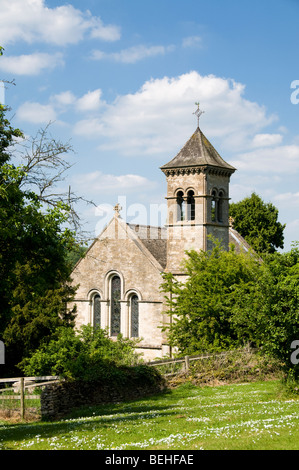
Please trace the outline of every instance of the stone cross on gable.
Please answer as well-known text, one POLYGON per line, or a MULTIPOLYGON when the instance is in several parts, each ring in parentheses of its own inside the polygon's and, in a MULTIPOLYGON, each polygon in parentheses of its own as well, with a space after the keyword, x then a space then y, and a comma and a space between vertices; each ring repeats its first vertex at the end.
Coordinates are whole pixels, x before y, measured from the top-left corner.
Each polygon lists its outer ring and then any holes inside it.
POLYGON ((115 217, 120 217, 120 212, 122 209, 122 208, 119 203, 117 203, 114 208, 115 213, 115 217))

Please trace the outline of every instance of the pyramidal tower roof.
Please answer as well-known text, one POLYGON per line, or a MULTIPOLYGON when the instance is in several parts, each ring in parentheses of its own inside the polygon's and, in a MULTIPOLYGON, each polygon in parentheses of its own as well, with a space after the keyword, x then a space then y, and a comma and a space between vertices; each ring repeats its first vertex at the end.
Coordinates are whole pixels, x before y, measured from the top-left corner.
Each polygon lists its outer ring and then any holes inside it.
POLYGON ((223 160, 222 158, 202 132, 198 126, 194 133, 177 155, 170 161, 161 167, 161 170, 167 170, 192 167, 216 167, 227 171, 233 173, 236 169, 223 160))

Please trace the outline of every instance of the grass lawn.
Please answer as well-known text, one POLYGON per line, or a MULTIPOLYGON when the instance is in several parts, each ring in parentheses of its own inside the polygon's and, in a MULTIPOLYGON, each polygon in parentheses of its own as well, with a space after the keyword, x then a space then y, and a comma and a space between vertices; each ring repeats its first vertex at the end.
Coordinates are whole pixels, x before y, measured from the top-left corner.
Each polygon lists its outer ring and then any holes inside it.
POLYGON ((10 424, 0 421, 0 450, 10 449, 51 450, 140 450, 195 450, 199 449, 210 450, 251 450, 299 449, 299 398, 286 398, 279 394, 280 384, 276 381, 270 381, 212 387, 197 387, 190 384, 185 384, 158 396, 135 401, 84 409, 67 419, 55 422, 43 422, 10 424))

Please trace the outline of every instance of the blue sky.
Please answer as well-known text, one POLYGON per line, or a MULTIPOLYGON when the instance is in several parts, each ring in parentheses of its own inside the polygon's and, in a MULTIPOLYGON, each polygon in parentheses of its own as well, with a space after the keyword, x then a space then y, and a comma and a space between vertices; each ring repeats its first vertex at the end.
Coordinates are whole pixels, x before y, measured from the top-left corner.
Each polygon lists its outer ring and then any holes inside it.
POLYGON ((299 0, 254 0, 248 1, 224 0, 164 0, 145 2, 138 0, 73 0, 67 1, 41 0, 0 0, 0 43, 6 50, 0 61, 0 79, 15 80, 16 86, 9 86, 5 91, 5 103, 11 108, 10 115, 13 125, 21 128, 26 135, 33 135, 51 121, 51 133, 64 141, 71 141, 75 152, 69 158, 74 164, 65 183, 79 194, 94 200, 98 208, 81 206, 82 219, 95 236, 111 216, 112 207, 119 201, 123 207, 122 216, 126 221, 155 224, 163 223, 166 188, 166 180, 159 167, 173 158, 196 129, 195 102, 199 101, 204 113, 200 119, 200 127, 224 159, 236 167, 238 171, 231 178, 230 197, 235 203, 255 191, 266 202, 272 202, 279 210, 279 220, 287 225, 285 232, 285 250, 289 249, 292 241, 299 240, 299 87, 298 53, 299 35, 299 0))

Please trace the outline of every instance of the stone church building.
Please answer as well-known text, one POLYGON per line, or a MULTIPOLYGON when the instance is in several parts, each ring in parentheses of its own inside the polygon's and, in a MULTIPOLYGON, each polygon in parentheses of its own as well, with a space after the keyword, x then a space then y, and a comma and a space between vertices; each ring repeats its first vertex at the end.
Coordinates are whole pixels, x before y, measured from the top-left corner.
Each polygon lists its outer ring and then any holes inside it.
POLYGON ((166 177, 167 189, 167 221, 165 227, 134 225, 125 222, 120 215, 120 209, 116 205, 114 217, 88 249, 85 257, 78 262, 72 274, 74 286, 79 284, 75 301, 77 308, 77 327, 86 324, 108 328, 109 334, 113 339, 120 333, 129 338, 139 338, 138 351, 143 354, 145 360, 152 360, 169 354, 166 333, 161 330, 162 325, 169 322, 169 317, 163 313, 164 307, 164 294, 160 292, 163 272, 170 272, 184 280, 185 275, 181 264, 187 250, 207 250, 211 242, 209 235, 217 237, 227 249, 230 242, 235 244, 237 249, 250 249, 245 240, 229 225, 229 184, 231 176, 236 169, 224 161, 204 135, 198 126, 195 132, 176 156, 160 168, 166 177))

